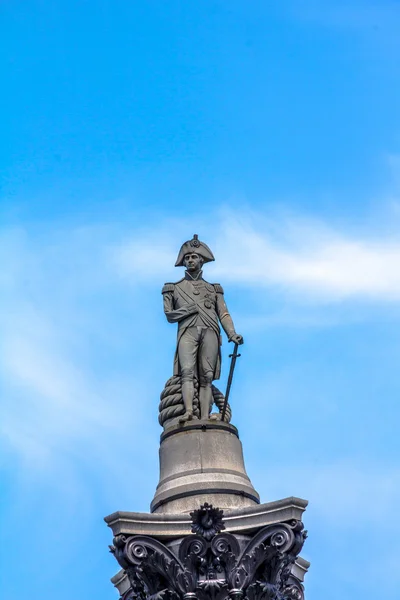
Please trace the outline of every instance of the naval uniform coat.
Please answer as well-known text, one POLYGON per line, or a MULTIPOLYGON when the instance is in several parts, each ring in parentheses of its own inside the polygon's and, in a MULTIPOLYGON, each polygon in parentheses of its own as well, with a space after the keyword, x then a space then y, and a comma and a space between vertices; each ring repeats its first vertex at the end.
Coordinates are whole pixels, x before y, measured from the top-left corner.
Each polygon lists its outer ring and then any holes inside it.
POLYGON ((211 284, 200 277, 196 280, 191 279, 187 273, 184 278, 175 283, 166 283, 162 290, 165 316, 170 323, 178 323, 177 345, 174 362, 174 375, 180 375, 180 368, 178 356, 178 349, 181 337, 189 327, 198 326, 213 329, 219 340, 219 349, 217 361, 214 370, 214 379, 219 379, 221 367, 221 339, 219 323, 221 324, 229 339, 236 333, 225 302, 223 289, 220 284, 211 284))

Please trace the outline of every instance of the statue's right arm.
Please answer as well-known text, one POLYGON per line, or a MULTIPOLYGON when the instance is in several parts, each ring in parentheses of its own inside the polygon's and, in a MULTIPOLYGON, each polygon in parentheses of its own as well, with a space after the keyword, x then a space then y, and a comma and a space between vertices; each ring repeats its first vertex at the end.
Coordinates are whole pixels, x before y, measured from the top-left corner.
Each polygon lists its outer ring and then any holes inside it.
POLYGON ((198 312, 198 309, 195 303, 187 304, 179 308, 175 309, 174 304, 174 284, 165 284, 162 291, 163 296, 164 310, 168 322, 173 323, 179 322, 191 315, 198 312))

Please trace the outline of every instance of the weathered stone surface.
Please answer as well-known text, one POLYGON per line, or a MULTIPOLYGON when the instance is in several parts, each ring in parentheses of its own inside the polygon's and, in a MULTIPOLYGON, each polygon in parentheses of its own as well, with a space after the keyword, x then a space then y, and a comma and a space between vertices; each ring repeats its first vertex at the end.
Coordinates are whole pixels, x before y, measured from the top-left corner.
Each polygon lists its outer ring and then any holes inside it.
MULTIPOLYGON (((161 423, 179 415, 180 423, 187 422, 198 416, 205 421, 209 417, 213 403, 212 380, 219 379, 221 369, 220 324, 231 342, 235 343, 227 389, 226 398, 227 402, 239 345, 243 344, 243 337, 237 333, 225 302, 223 287, 219 284, 211 284, 202 278, 202 268, 205 263, 214 260, 213 254, 206 244, 200 241, 195 233, 192 240, 188 240, 182 246, 175 266, 186 266, 185 276, 175 283, 166 283, 162 289, 164 312, 168 322, 178 324, 177 344, 174 362, 174 376, 181 376, 181 394, 185 412, 181 415, 181 409, 175 405, 175 401, 163 403, 161 423), (199 384, 197 405, 195 408, 195 381, 197 377, 199 384)), ((222 421, 225 416, 225 409, 222 409, 222 421)))
POLYGON ((111 582, 117 590, 120 596, 123 596, 131 587, 129 579, 126 572, 122 568, 116 575, 111 578, 111 582))
MULTIPOLYGON (((129 579, 127 574, 122 568, 115 576, 110 579, 112 583, 118 592, 120 596, 124 596, 124 594, 126 598, 131 592, 131 587, 129 579)), ((291 568, 291 573, 294 578, 301 584, 303 584, 305 576, 308 570, 310 563, 304 559, 300 555, 295 561, 291 568)))
MULTIPOLYGON (((189 514, 138 513, 134 512, 118 511, 105 518, 106 523, 112 530, 114 537, 121 534, 128 535, 146 535, 162 540, 166 540, 184 536, 191 533, 191 519, 189 514)), ((232 533, 249 534, 268 525, 291 520, 301 520, 308 503, 306 500, 294 497, 289 497, 284 499, 252 506, 242 509, 225 511, 224 519, 226 530, 232 533)))
POLYGON ((248 477, 244 465, 242 447, 236 428, 228 423, 206 421, 188 422, 188 423, 168 429, 161 437, 160 454, 160 479, 155 496, 151 504, 151 511, 169 514, 184 512, 188 513, 206 501, 225 510, 248 507, 259 503, 259 497, 248 477))
POLYGON ((113 583, 119 590, 124 600, 146 600, 150 598, 166 598, 170 600, 231 600, 245 598, 249 600, 304 600, 303 578, 309 564, 298 556, 306 537, 302 522, 296 519, 267 526, 250 535, 237 535, 224 531, 223 511, 207 504, 192 512, 191 530, 196 532, 164 544, 152 537, 136 535, 127 536, 122 534, 115 536, 111 550, 123 569, 113 579, 113 583))
POLYGON ((169 322, 179 324, 173 376, 168 381, 160 397, 159 422, 164 428, 160 445, 160 478, 151 506, 151 513, 116 512, 104 519, 115 534, 111 551, 122 568, 111 580, 124 600, 304 600, 303 578, 310 564, 299 556, 306 536, 301 519, 308 502, 294 497, 262 504, 245 470, 242 447, 237 430, 230 422, 231 412, 228 400, 239 346, 244 338, 236 332, 224 299, 224 292, 220 284, 206 282, 202 276, 202 265, 214 259, 209 248, 194 235, 180 250, 176 266, 186 265, 186 275, 178 282, 164 284, 162 291, 165 314, 169 322), (225 396, 211 385, 219 377, 221 364, 220 325, 234 345, 225 396), (210 415, 213 403, 219 411, 210 415))

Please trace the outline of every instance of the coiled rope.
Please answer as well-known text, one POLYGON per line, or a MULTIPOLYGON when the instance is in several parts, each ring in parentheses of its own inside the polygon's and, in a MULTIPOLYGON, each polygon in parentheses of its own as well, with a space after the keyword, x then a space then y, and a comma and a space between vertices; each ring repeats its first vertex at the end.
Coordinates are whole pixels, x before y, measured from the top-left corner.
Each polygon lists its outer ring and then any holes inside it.
MULTIPOLYGON (((160 395, 159 412, 159 422, 162 427, 166 421, 184 414, 185 410, 182 397, 181 386, 181 380, 180 376, 172 376, 166 383, 164 389, 160 395)), ((224 401, 224 396, 219 389, 212 385, 213 400, 220 413, 222 413, 224 401)), ((194 380, 194 393, 193 412, 195 417, 199 418, 200 414, 199 407, 198 389, 199 387, 197 379, 194 380)), ((231 418, 231 408, 228 402, 224 420, 226 422, 230 422, 231 418)))

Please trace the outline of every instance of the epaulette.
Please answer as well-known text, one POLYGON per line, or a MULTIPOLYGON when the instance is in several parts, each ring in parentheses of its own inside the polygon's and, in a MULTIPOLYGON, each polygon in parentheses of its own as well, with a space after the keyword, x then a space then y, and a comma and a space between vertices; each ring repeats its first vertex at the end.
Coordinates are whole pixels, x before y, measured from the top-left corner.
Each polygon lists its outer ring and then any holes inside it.
POLYGON ((215 292, 218 293, 224 294, 224 291, 222 287, 219 283, 215 283, 213 284, 214 286, 215 292))
POLYGON ((174 290, 174 283, 165 283, 162 289, 162 294, 175 291, 174 290))

